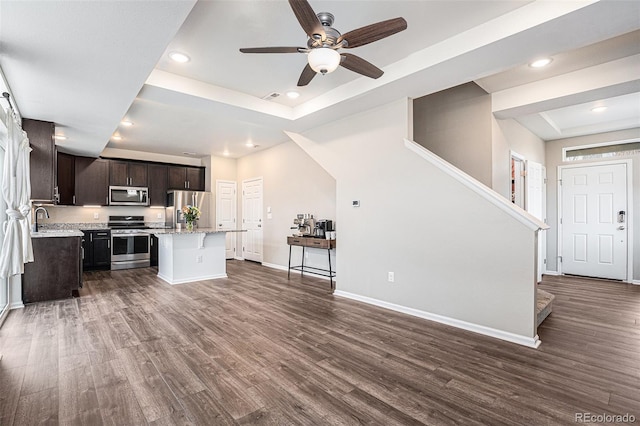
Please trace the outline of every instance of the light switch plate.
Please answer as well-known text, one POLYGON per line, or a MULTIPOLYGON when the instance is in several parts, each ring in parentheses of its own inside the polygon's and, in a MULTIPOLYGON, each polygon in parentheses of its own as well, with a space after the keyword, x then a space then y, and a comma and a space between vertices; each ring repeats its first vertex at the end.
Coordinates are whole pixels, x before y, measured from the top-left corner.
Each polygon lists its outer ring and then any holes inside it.
POLYGON ((99 213, 95 213, 94 212, 93 217, 95 220, 99 219, 99 213))

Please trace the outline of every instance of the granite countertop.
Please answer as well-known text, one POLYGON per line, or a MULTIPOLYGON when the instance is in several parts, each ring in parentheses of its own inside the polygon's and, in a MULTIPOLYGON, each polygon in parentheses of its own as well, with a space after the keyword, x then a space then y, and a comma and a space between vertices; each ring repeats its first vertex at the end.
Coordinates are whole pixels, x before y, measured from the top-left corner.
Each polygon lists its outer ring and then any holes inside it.
POLYGON ((65 230, 57 229, 53 230, 49 229, 42 229, 37 232, 31 232, 31 238, 41 238, 64 237, 83 237, 84 233, 77 229, 63 229, 65 230))
POLYGON ((196 228, 191 231, 184 229, 179 229, 172 228, 168 229, 148 229, 143 231, 156 235, 169 234, 169 235, 178 234, 209 234, 231 232, 246 232, 246 230, 236 230, 220 231, 213 228, 196 228))

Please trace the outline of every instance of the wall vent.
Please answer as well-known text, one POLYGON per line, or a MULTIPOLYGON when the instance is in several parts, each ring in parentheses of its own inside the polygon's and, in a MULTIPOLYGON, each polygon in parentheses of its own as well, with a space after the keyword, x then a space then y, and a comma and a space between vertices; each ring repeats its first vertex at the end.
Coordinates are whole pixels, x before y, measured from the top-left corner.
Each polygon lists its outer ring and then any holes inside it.
POLYGON ((261 98, 264 100, 265 100, 269 101, 274 99, 280 96, 282 94, 275 92, 273 92, 261 98))

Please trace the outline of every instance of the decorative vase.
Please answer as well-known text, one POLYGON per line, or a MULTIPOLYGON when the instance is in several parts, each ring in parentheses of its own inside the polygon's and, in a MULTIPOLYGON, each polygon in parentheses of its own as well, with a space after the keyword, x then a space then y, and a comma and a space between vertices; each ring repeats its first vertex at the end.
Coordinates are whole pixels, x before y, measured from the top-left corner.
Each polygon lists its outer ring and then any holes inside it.
POLYGON ((193 231, 194 227, 194 222, 192 221, 187 221, 186 223, 186 227, 187 231, 193 231))

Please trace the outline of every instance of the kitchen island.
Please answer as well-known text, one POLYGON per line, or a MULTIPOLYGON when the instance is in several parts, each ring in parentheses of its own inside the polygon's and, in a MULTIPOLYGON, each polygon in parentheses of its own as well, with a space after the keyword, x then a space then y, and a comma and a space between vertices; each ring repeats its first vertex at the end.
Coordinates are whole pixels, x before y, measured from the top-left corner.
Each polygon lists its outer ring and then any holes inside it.
POLYGON ((225 244, 227 232, 244 232, 242 231, 219 231, 213 228, 202 228, 191 231, 184 229, 165 229, 149 230, 148 232, 158 237, 158 277, 172 285, 227 277, 226 272, 225 244))
POLYGON ((31 232, 34 259, 32 263, 25 264, 22 280, 22 303, 29 303, 69 298, 78 294, 78 290, 82 285, 82 245, 81 241, 84 234, 80 231, 76 230, 42 230, 38 232, 31 232))

